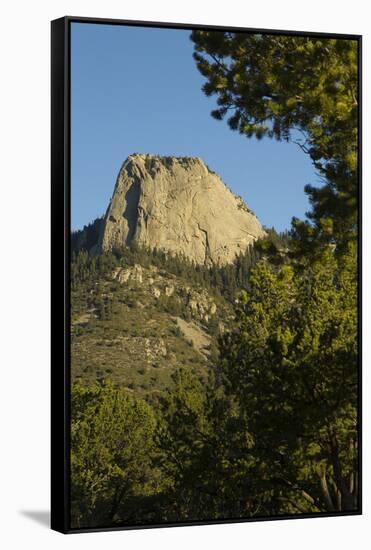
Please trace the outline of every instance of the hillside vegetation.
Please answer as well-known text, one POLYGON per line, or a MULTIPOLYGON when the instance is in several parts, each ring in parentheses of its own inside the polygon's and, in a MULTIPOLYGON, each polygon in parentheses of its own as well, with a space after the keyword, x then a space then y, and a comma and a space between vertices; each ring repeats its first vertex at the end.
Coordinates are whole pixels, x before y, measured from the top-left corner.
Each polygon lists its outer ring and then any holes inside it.
POLYGON ((337 259, 329 248, 312 265, 293 264, 289 259, 292 244, 287 237, 273 234, 227 267, 210 269, 196 267, 183 259, 134 247, 94 257, 80 250, 72 262, 72 518, 74 527, 188 520, 253 517, 257 514, 304 513, 354 509, 357 483, 357 376, 354 367, 357 354, 355 248, 337 259), (246 269, 245 278, 240 285, 242 270, 246 269))
MULTIPOLYGON (((217 98, 213 116, 246 137, 294 140, 310 158, 322 180, 322 187, 305 186, 311 207, 305 220, 293 219, 290 235, 267 234, 236 257, 230 249, 221 268, 213 258, 208 231, 202 226, 191 228, 197 242, 187 242, 189 234, 183 234, 185 244, 196 252, 197 265, 181 256, 172 256, 162 250, 138 248, 130 237, 137 234, 152 243, 148 222, 159 223, 162 243, 168 229, 149 213, 147 197, 139 210, 122 212, 120 200, 109 210, 112 220, 97 221, 72 240, 75 251, 72 263, 72 328, 71 527, 92 527, 315 514, 359 513, 359 461, 358 238, 358 89, 357 40, 347 39, 207 31, 199 29, 192 32, 196 65, 205 80, 202 91, 217 98), (87 242, 94 243, 104 226, 110 251, 92 247, 90 254, 83 249, 87 242), (133 246, 116 249, 113 243, 129 241, 133 246)), ((168 215, 174 247, 182 223, 168 215)), ((231 212, 252 220, 253 215, 238 208, 235 197, 231 212)), ((143 160, 134 169, 146 166, 146 173, 154 168, 143 160)))
POLYGON ((217 338, 233 319, 233 302, 238 288, 246 288, 249 271, 259 255, 252 247, 244 254, 239 256, 234 264, 222 267, 208 268, 195 265, 183 258, 169 255, 162 251, 152 251, 134 245, 95 257, 82 250, 74 253, 71 272, 72 278, 72 380, 87 384, 107 378, 131 391, 153 394, 171 386, 171 376, 175 368, 183 365, 204 378, 211 360, 217 357, 217 338))

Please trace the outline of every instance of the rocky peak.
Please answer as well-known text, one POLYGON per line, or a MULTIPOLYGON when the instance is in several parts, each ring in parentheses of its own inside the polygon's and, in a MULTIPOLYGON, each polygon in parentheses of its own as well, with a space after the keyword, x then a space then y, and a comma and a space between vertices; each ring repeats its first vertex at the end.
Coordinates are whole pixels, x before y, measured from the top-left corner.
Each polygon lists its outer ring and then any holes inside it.
POLYGON ((136 242, 151 249, 158 248, 182 255, 198 264, 212 265, 232 262, 236 255, 244 250, 258 238, 264 236, 264 231, 256 216, 249 210, 240 197, 236 197, 227 187, 216 173, 211 171, 200 158, 184 157, 165 157, 143 154, 133 154, 128 157, 120 170, 112 198, 103 221, 97 247, 98 251, 109 250, 136 242))

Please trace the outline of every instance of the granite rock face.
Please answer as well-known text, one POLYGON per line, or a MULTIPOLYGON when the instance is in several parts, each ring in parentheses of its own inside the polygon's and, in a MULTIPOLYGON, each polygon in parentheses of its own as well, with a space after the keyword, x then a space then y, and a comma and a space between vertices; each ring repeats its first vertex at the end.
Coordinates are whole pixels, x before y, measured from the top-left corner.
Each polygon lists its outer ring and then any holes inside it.
POLYGON ((96 249, 99 252, 130 244, 134 242, 152 249, 156 247, 177 254, 181 254, 198 264, 210 265, 231 263, 238 252, 243 252, 247 246, 265 234, 259 221, 243 202, 241 198, 237 197, 227 188, 218 175, 211 171, 200 158, 184 157, 162 157, 140 154, 133 154, 126 159, 119 173, 113 195, 103 221, 96 249))

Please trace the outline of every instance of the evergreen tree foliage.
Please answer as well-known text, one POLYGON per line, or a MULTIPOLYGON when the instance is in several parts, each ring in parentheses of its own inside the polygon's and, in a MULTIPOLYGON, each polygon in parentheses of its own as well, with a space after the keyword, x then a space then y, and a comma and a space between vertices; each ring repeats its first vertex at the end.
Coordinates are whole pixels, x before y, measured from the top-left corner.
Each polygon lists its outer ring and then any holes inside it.
POLYGON ((229 127, 248 137, 254 136, 259 139, 265 136, 278 139, 295 141, 310 157, 324 184, 321 188, 307 185, 305 189, 312 206, 308 222, 294 221, 294 228, 300 242, 305 242, 307 246, 315 246, 319 240, 341 244, 356 235, 357 223, 358 169, 358 45, 357 40, 222 32, 196 30, 191 34, 195 47, 194 56, 198 69, 206 79, 203 89, 206 95, 216 95, 218 108, 211 112, 215 119, 220 120, 227 116, 229 127))
MULTIPOLYGON (((199 379, 188 364, 174 372, 172 389, 160 397, 154 393, 146 402, 107 381, 87 387, 75 383, 72 389, 71 462, 72 484, 72 520, 75 527, 91 527, 115 524, 239 518, 287 514, 357 511, 359 490, 358 404, 357 271, 357 118, 358 114, 357 43, 352 40, 205 31, 193 31, 196 64, 206 79, 204 93, 217 95, 218 108, 212 113, 216 119, 228 118, 229 126, 244 135, 296 141, 312 161, 323 181, 322 188, 305 187, 312 206, 306 221, 294 220, 290 234, 268 229, 266 237, 250 247, 229 265, 208 267, 191 264, 186 258, 155 249, 150 251, 135 244, 95 256, 88 252, 98 240, 99 219, 70 239, 73 253, 71 269, 72 307, 84 311, 93 305, 102 321, 109 318, 114 307, 114 291, 102 293, 103 282, 111 281, 114 268, 137 265, 151 267, 217 293, 235 305, 235 320, 218 339, 218 354, 212 354, 207 375, 199 379)), ((163 297, 158 306, 177 316, 179 306, 174 297, 163 297)))
POLYGON ((92 223, 84 226, 82 230, 72 231, 71 236, 71 247, 73 251, 78 251, 84 249, 89 250, 99 241, 99 237, 103 222, 103 218, 96 218, 92 223))
POLYGON ((284 250, 288 246, 289 238, 287 233, 278 234, 273 228, 267 230, 267 236, 256 244, 248 247, 245 252, 241 252, 232 264, 228 264, 223 266, 215 265, 211 267, 194 264, 182 255, 171 254, 163 250, 141 247, 136 243, 95 256, 83 249, 73 252, 71 266, 71 282, 72 290, 82 292, 93 288, 95 284, 100 278, 111 279, 113 270, 117 267, 127 267, 139 264, 146 268, 153 266, 167 273, 173 274, 189 283, 193 283, 209 289, 214 289, 228 300, 234 302, 237 290, 247 289, 250 270, 261 256, 268 254, 272 250, 284 250))
POLYGON ((156 442, 160 452, 160 467, 168 481, 169 487, 166 495, 165 506, 169 519, 175 521, 180 518, 187 520, 205 520, 250 517, 258 513, 274 513, 271 500, 267 492, 262 491, 261 480, 257 476, 257 461, 252 451, 253 441, 247 430, 243 415, 234 398, 230 396, 226 396, 222 386, 212 376, 206 385, 201 383, 189 370, 181 369, 174 374, 174 389, 161 401, 159 428, 156 442), (264 506, 264 498, 268 503, 264 506))
POLYGON ((263 260, 254 268, 250 281, 251 289, 249 293, 242 293, 237 311, 237 324, 233 332, 226 334, 221 341, 221 372, 226 391, 235 396, 247 419, 246 427, 254 441, 254 452, 260 464, 264 464, 274 493, 272 497, 292 505, 296 511, 319 511, 352 510, 357 509, 357 428, 358 386, 356 246, 352 243, 345 254, 338 260, 330 248, 323 250, 321 258, 307 266, 304 272, 298 274, 290 264, 276 269, 263 260))
POLYGON ((156 491, 156 473, 151 468, 151 457, 155 427, 155 420, 153 412, 149 405, 143 401, 132 397, 123 388, 115 388, 109 381, 88 388, 75 384, 72 388, 71 418, 71 486, 72 516, 73 526, 78 528, 111 525, 118 519, 122 521, 136 521, 137 511, 132 509, 132 500, 135 496, 135 504, 139 509, 141 498, 156 491))

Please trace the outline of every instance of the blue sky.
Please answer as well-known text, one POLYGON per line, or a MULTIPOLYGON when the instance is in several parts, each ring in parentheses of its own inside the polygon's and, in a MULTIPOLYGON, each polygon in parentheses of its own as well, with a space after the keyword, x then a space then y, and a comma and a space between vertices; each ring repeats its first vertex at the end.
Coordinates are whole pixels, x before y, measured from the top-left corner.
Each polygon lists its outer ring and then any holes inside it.
POLYGON ((216 121, 209 114, 215 106, 215 97, 207 98, 200 89, 205 79, 199 74, 192 56, 193 47, 187 30, 159 29, 90 24, 73 23, 71 39, 71 107, 72 229, 78 229, 105 213, 120 167, 129 154, 136 152, 180 156, 197 156, 202 158, 236 194, 241 195, 263 224, 281 231, 289 227, 292 216, 303 217, 309 206, 303 188, 306 183, 317 184, 317 179, 309 159, 295 144, 281 143, 267 138, 260 141, 246 138, 230 130, 225 121, 216 121))

